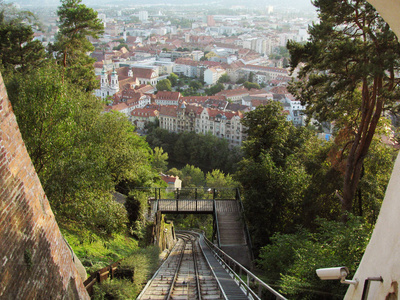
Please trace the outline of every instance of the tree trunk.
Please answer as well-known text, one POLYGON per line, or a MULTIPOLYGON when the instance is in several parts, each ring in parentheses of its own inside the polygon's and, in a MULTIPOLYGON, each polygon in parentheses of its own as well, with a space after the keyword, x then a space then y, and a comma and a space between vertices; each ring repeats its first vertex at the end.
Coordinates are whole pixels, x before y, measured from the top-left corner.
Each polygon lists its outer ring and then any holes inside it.
POLYGON ((353 144, 349 152, 346 163, 346 168, 344 178, 342 202, 342 211, 345 215, 346 212, 352 212, 352 206, 359 181, 361 177, 364 159, 366 157, 374 135, 383 109, 384 99, 378 94, 382 87, 382 76, 376 76, 373 85, 371 89, 368 88, 368 84, 366 78, 363 83, 362 94, 361 119, 355 137, 353 144))

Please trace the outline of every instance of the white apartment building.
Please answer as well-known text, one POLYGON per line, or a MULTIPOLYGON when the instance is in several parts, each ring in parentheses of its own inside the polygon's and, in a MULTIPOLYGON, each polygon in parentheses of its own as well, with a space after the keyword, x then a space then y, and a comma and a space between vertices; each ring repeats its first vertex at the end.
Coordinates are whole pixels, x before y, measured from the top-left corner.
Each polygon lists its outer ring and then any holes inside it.
POLYGON ((148 12, 146 11, 139 11, 139 16, 138 16, 140 21, 143 22, 149 21, 148 20, 148 12))
POLYGON ((226 73, 226 70, 221 68, 208 68, 208 69, 204 71, 204 80, 207 85, 211 85, 215 84, 222 75, 226 73))
POLYGON ((245 134, 243 132, 244 128, 240 121, 242 117, 241 113, 234 112, 230 112, 207 108, 204 108, 199 117, 196 119, 195 128, 196 133, 200 133, 205 134, 210 133, 215 136, 222 138, 227 139, 231 146, 240 146, 242 142, 245 138, 245 134))

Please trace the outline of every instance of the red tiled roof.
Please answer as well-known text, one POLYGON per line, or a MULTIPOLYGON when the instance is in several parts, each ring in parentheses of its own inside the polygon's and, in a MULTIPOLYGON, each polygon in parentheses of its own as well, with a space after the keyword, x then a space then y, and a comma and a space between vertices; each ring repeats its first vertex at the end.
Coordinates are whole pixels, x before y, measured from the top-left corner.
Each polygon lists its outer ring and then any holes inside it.
POLYGON ((204 66, 211 67, 221 66, 221 63, 220 62, 210 61, 201 61, 203 62, 199 62, 199 64, 204 66))
POLYGON ((192 59, 184 58, 179 58, 175 60, 175 64, 187 65, 194 66, 198 66, 199 64, 199 62, 197 61, 193 61, 192 59))
POLYGON ((169 175, 161 174, 161 179, 167 183, 170 184, 174 184, 177 178, 178 177, 176 177, 169 175))
POLYGON ((221 91, 215 95, 220 96, 225 96, 227 98, 234 96, 243 95, 249 95, 249 91, 247 89, 243 88, 238 88, 240 89, 225 90, 221 91))
POLYGON ((210 99, 215 100, 222 100, 220 101, 226 100, 226 97, 223 95, 215 95, 213 96, 190 96, 182 97, 180 98, 180 102, 184 101, 187 103, 197 103, 201 104, 205 102, 210 99))
POLYGON ((151 79, 154 72, 152 69, 140 68, 132 68, 133 73, 133 77, 136 78, 142 78, 151 79))
POLYGON ((249 64, 244 67, 247 68, 255 70, 271 72, 278 72, 286 75, 289 72, 286 69, 282 68, 272 67, 256 65, 251 65, 249 64))
POLYGON ((174 100, 178 101, 180 99, 181 95, 179 92, 163 91, 158 91, 156 95, 155 94, 155 99, 162 100, 174 100))
POLYGON ((122 102, 123 103, 119 103, 112 106, 111 109, 115 111, 120 111, 129 107, 128 106, 126 103, 122 102))
POLYGON ((150 93, 155 91, 155 88, 153 86, 149 85, 142 84, 142 85, 136 88, 136 90, 146 94, 150 93))
POLYGON ((212 118, 216 118, 217 115, 224 116, 229 120, 231 120, 233 117, 238 116, 241 118, 244 116, 239 112, 227 111, 225 111, 217 109, 205 108, 207 111, 208 115, 212 118))
POLYGON ((277 94, 287 94, 288 92, 287 88, 283 86, 278 86, 280 87, 274 87, 269 90, 270 93, 277 94))
POLYGON ((146 108, 138 108, 134 110, 131 113, 132 116, 151 117, 159 116, 158 115, 158 111, 156 109, 146 108))
POLYGON ((177 116, 177 106, 174 105, 168 106, 161 105, 159 109, 159 113, 160 117, 162 115, 166 116, 175 117, 177 116))

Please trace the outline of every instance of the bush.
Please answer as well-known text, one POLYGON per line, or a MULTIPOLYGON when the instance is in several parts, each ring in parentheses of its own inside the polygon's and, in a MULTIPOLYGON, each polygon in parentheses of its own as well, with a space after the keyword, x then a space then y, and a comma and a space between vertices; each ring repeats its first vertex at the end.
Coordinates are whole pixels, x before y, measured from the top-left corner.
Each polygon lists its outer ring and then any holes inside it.
POLYGON ((135 299, 138 295, 146 283, 157 269, 159 265, 159 248, 151 245, 150 247, 139 249, 127 258, 121 261, 117 274, 133 274, 133 277, 127 278, 115 278, 112 280, 108 280, 100 284, 94 286, 94 292, 93 299, 114 299, 118 300, 129 299, 135 299))
POLYGON ((337 281, 321 281, 316 274, 316 269, 326 267, 347 266, 352 273, 356 271, 369 240, 372 228, 361 219, 351 216, 347 223, 317 219, 318 230, 313 233, 301 228, 296 234, 275 234, 271 239, 272 243, 262 248, 258 263, 266 274, 272 274, 267 280, 280 286, 280 291, 291 299, 342 299, 348 287, 337 281))
POLYGON ((110 300, 122 300, 135 299, 131 296, 137 293, 135 287, 129 279, 114 279, 112 280, 107 280, 99 284, 94 285, 94 294, 92 298, 96 300, 101 300, 105 299, 110 300))
POLYGON ((138 249, 138 243, 136 240, 127 237, 123 234, 114 234, 113 237, 105 238, 97 235, 91 231, 75 227, 73 223, 71 223, 68 228, 66 227, 61 228, 64 236, 75 253, 85 267, 86 271, 90 274, 114 262, 131 255, 138 249))

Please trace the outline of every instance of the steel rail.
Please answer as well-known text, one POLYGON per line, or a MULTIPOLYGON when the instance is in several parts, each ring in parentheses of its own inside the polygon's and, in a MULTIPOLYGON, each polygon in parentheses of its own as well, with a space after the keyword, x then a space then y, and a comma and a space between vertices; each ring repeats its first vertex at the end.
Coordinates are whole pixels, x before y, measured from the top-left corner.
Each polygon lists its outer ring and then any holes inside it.
POLYGON ((178 276, 178 274, 180 270, 184 254, 185 254, 185 252, 187 241, 182 238, 182 239, 184 242, 184 244, 183 249, 179 258, 178 264, 176 269, 175 272, 173 279, 171 283, 169 291, 167 296, 166 299, 169 300, 171 299, 172 292, 178 276))
MULTIPOLYGON (((222 287, 221 283, 215 273, 213 267, 212 269, 211 264, 209 261, 207 257, 204 253, 204 250, 201 244, 199 242, 199 247, 201 251, 202 256, 203 256, 208 267, 211 272, 217 283, 220 294, 226 300, 228 300, 227 296, 223 288, 222 287)), ((204 232, 200 233, 199 232, 189 231, 189 233, 198 236, 199 241, 202 236, 204 239, 204 232)), ((211 247, 210 249, 212 250, 211 247)))
MULTIPOLYGON (((152 277, 147 283, 146 285, 136 299, 141 299, 142 295, 143 297, 144 295, 149 288, 151 284, 155 279, 159 273, 166 264, 169 263, 169 259, 167 258, 161 265, 157 270, 152 277)), ((178 243, 176 243, 172 249, 171 252, 172 253, 178 250, 178 243)))
POLYGON ((192 242, 192 251, 194 266, 195 278, 197 289, 198 300, 202 300, 202 292, 200 284, 198 268, 197 259, 197 251, 193 251, 195 247, 197 250, 197 248, 196 244, 192 242))

